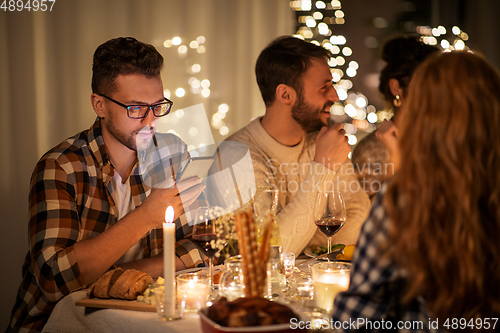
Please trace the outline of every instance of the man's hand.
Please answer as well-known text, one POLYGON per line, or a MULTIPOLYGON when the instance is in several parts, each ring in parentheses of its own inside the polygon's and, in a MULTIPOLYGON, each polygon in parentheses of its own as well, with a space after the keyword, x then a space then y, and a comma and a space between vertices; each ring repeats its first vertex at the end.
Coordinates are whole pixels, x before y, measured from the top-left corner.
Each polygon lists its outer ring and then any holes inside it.
POLYGON ((322 164, 332 170, 336 170, 345 160, 351 150, 346 136, 341 124, 337 122, 335 125, 329 128, 323 127, 318 134, 316 140, 316 149, 314 161, 322 164))
POLYGON ((165 211, 168 206, 172 206, 174 210, 174 219, 181 215, 184 208, 192 204, 198 197, 205 188, 205 184, 201 184, 201 179, 197 177, 194 177, 179 183, 174 188, 158 189, 153 189, 151 193, 144 201, 138 209, 141 209, 142 213, 146 214, 148 221, 152 224, 152 228, 161 226, 165 219, 165 211))
POLYGON ((400 154, 399 144, 398 140, 399 134, 398 130, 392 121, 384 120, 378 129, 375 133, 376 137, 381 141, 388 150, 390 154, 390 161, 393 165, 393 171, 396 171, 399 167, 401 155, 400 154))
MULTIPOLYGON (((133 210, 119 221, 98 236, 74 243, 75 254, 82 276, 86 285, 90 284, 98 278, 134 244, 151 229, 161 227, 165 217, 165 212, 168 206, 173 206, 176 219, 182 212, 184 207, 192 204, 204 189, 205 185, 201 183, 201 178, 187 180, 172 188, 158 189, 153 189, 151 193, 140 206, 133 210)), ((136 267, 156 276, 162 261, 158 257, 145 259, 135 263, 136 267)), ((180 268, 184 265, 180 260, 176 260, 176 267, 180 268)))

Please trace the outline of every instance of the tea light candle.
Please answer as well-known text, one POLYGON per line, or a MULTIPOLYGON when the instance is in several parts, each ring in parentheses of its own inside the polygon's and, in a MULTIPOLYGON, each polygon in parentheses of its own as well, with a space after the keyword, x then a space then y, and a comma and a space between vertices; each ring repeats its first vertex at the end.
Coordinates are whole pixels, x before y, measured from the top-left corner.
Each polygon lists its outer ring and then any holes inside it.
POLYGON ((314 290, 312 286, 308 283, 302 283, 296 286, 296 296, 300 298, 308 298, 312 297, 313 290, 314 290))
POLYGON ((312 278, 314 289, 314 300, 316 307, 320 308, 329 312, 333 309, 335 296, 340 292, 346 291, 348 289, 350 281, 350 272, 351 264, 333 261, 330 262, 318 263, 311 267, 312 278))
POLYGON ((349 275, 349 271, 339 270, 341 271, 327 271, 321 276, 313 279, 314 291, 314 296, 315 302, 317 306, 328 311, 332 310, 333 306, 333 302, 337 294, 348 289, 350 280, 349 275))
POLYGON ((164 265, 164 315, 166 319, 171 319, 175 317, 175 224, 173 223, 174 219, 174 210, 172 206, 168 206, 165 213, 165 223, 163 223, 163 237, 164 251, 163 250, 164 265))
POLYGON ((194 275, 195 276, 190 276, 186 281, 182 276, 178 277, 178 285, 177 290, 179 297, 181 300, 181 305, 184 311, 196 311, 206 305, 207 300, 209 292, 208 280, 204 281, 202 278, 199 282, 198 280, 198 276, 194 275))

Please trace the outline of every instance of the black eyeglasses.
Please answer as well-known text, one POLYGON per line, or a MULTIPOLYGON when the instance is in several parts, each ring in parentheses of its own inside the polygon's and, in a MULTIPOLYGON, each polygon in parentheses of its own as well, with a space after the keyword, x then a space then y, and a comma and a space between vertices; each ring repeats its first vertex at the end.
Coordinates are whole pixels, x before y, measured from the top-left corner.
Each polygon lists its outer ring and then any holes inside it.
POLYGON ((165 101, 157 103, 150 105, 126 105, 119 102, 109 97, 102 94, 96 94, 103 97, 104 97, 117 104, 127 109, 127 114, 129 118, 134 119, 141 119, 145 118, 148 114, 151 109, 156 117, 161 117, 166 115, 170 112, 173 102, 166 98, 165 97, 165 101))

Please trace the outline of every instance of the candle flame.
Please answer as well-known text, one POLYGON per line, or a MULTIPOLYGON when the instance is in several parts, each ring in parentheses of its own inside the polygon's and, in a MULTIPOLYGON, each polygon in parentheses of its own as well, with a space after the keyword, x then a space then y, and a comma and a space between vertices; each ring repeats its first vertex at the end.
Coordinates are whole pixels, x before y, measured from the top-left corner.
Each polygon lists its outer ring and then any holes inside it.
POLYGON ((165 212, 165 222, 168 223, 172 223, 174 220, 174 210, 172 206, 168 206, 165 212))

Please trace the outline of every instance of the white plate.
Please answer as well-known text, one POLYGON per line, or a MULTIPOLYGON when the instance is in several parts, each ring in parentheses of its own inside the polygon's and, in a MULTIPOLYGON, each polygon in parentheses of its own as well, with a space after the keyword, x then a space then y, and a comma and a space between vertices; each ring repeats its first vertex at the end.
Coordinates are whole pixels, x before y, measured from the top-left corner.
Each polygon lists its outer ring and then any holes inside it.
MULTIPOLYGON (((310 247, 306 247, 303 252, 306 255, 312 258, 316 258, 319 260, 324 260, 329 261, 328 256, 326 253, 324 254, 319 255, 319 256, 313 253, 310 247)), ((342 253, 342 250, 339 250, 337 249, 330 254, 332 259, 330 260, 334 260, 350 262, 350 260, 340 259, 334 259, 337 254, 342 253)))
POLYGON ((303 252, 303 253, 309 257, 314 258, 318 257, 317 256, 317 255, 313 253, 311 248, 310 247, 306 247, 303 252))
MULTIPOLYGON (((193 268, 192 268, 176 271, 175 275, 177 276, 177 275, 186 273, 197 272, 202 270, 206 270, 208 274, 209 267, 195 267, 193 268)), ((214 266, 214 270, 213 271, 214 275, 218 273, 219 271, 224 269, 224 265, 222 264, 220 265, 218 265, 214 266)))

